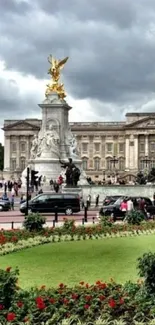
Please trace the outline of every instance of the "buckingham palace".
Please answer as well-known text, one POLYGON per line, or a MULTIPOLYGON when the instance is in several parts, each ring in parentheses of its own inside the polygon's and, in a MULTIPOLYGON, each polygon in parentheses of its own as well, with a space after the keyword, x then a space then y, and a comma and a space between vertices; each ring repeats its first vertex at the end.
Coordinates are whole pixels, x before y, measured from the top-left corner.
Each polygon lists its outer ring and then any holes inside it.
MULTIPOLYGON (((79 151, 83 164, 83 168, 88 176, 92 178, 92 180, 97 181, 102 180, 117 172, 118 175, 123 178, 129 176, 129 181, 140 170, 144 170, 155 166, 155 113, 127 113, 124 120, 120 122, 78 122, 70 123, 71 129, 76 136, 79 151)), ((42 121, 38 119, 26 119, 22 120, 5 120, 3 128, 4 132, 4 176, 9 177, 16 175, 20 176, 22 172, 25 168, 30 158, 30 151, 34 135, 39 133, 42 121)))

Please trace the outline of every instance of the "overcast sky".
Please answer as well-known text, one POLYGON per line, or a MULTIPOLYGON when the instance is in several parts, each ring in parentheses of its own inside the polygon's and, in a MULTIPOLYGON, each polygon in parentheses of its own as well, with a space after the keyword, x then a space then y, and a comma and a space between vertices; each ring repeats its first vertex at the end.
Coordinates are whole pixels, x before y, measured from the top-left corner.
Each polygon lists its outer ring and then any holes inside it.
POLYGON ((34 117, 40 118, 40 108, 36 105, 44 99, 44 94, 48 76, 47 74, 48 66, 47 58, 50 53, 59 58, 70 57, 63 71, 63 80, 67 94, 67 101, 73 108, 70 114, 70 121, 123 120, 126 112, 139 111, 155 111, 155 0, 36 0, 0 0, 0 114, 0 123, 2 127, 4 119, 34 117))

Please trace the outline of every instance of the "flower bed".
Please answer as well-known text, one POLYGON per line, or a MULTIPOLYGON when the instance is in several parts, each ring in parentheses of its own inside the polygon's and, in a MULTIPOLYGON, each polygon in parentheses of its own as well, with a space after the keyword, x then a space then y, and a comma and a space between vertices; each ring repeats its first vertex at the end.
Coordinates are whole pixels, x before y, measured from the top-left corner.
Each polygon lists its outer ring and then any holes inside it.
POLYGON ((54 242, 80 240, 95 239, 110 238, 132 236, 146 235, 155 233, 155 222, 146 222, 138 226, 124 225, 118 224, 111 227, 106 227, 99 224, 87 227, 81 226, 76 227, 73 222, 69 222, 69 227, 64 226, 56 228, 45 228, 39 232, 31 232, 24 230, 11 230, 7 231, 3 230, 0 231, 0 255, 4 255, 12 252, 35 246, 42 244, 54 242))
POLYGON ((23 323, 36 325, 45 324, 49 325, 56 324, 62 324, 62 321, 67 320, 66 324, 85 324, 89 322, 89 324, 139 324, 133 321, 147 324, 154 318, 155 302, 154 296, 146 296, 143 287, 142 280, 135 284, 131 283, 126 283, 124 286, 116 283, 111 279, 108 283, 98 280, 95 284, 91 285, 82 281, 76 286, 72 288, 68 288, 65 284, 60 283, 57 289, 53 288, 49 289, 44 286, 26 291, 20 289, 17 284, 19 271, 18 270, 12 271, 10 267, 5 270, 0 270, 0 324, 4 325, 9 323, 16 324, 21 324, 23 323))

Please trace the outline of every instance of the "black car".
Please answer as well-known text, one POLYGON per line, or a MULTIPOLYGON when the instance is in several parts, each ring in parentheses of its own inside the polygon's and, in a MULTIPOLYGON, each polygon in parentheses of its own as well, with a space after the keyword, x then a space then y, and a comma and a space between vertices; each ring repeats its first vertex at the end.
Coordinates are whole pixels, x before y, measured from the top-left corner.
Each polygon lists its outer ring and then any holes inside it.
POLYGON ((11 209, 11 205, 9 199, 4 199, 0 198, 0 211, 9 211, 11 209))
MULTIPOLYGON (((38 195, 29 201, 28 202, 28 211, 30 212, 49 213, 53 213, 57 210, 58 213, 64 213, 67 215, 72 215, 72 214, 80 211, 80 198, 78 194, 66 193, 45 193, 47 194, 42 194, 38 195)), ((20 205, 20 210, 22 213, 26 213, 26 202, 25 202, 20 205)))
POLYGON ((104 200, 103 201, 103 206, 107 206, 108 205, 113 204, 120 198, 124 196, 122 195, 113 195, 111 196, 106 196, 104 200))
MULTIPOLYGON (((100 215, 110 216, 112 215, 115 222, 118 219, 124 219, 125 215, 126 212, 121 210, 120 208, 121 204, 124 199, 127 199, 127 197, 123 197, 125 196, 121 197, 118 200, 112 204, 106 205, 108 206, 103 206, 100 210, 100 215)), ((147 212, 149 212, 152 216, 155 212, 155 206, 153 206, 152 202, 149 198, 145 197, 142 197, 142 199, 144 199, 147 212)), ((133 203, 134 201, 139 199, 139 197, 129 197, 132 199, 133 203)))

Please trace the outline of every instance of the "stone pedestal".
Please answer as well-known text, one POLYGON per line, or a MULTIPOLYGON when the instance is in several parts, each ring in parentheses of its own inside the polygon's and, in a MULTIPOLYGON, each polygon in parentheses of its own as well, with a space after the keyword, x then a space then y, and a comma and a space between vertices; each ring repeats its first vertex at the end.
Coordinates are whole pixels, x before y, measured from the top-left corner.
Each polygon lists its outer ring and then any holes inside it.
POLYGON ((59 160, 63 161, 68 162, 68 158, 72 158, 73 162, 81 171, 81 176, 78 185, 86 185, 87 183, 86 176, 82 170, 82 161, 79 156, 78 153, 76 138, 72 133, 69 126, 68 117, 68 113, 71 108, 64 99, 60 99, 57 93, 53 93, 49 94, 40 106, 42 110, 42 126, 37 138, 35 135, 32 145, 31 152, 31 158, 29 164, 33 165, 33 170, 38 171, 39 176, 42 175, 45 180, 45 186, 48 185, 50 180, 56 181, 61 173, 62 175, 62 168, 59 160))

